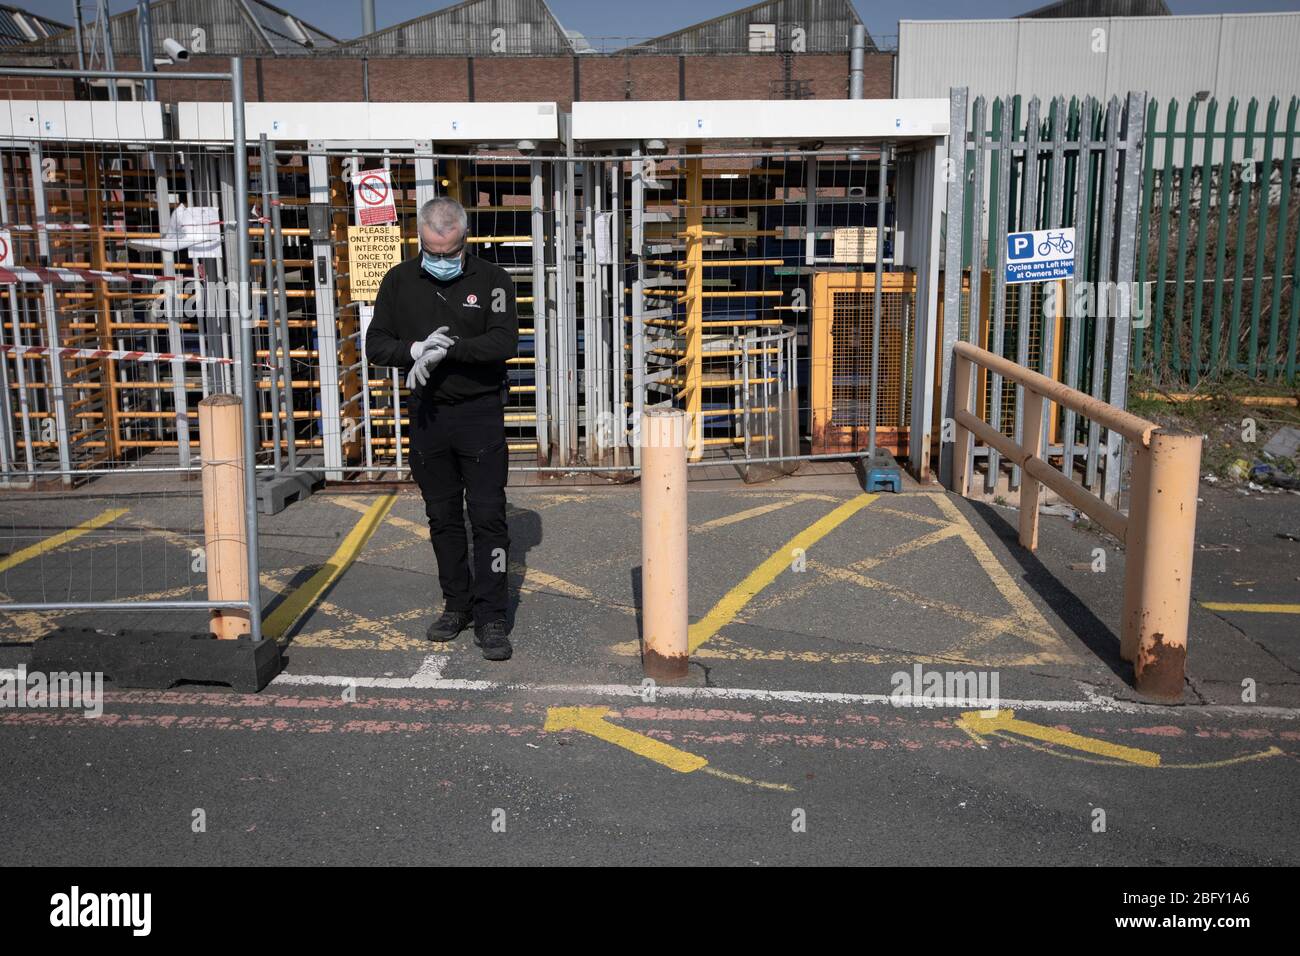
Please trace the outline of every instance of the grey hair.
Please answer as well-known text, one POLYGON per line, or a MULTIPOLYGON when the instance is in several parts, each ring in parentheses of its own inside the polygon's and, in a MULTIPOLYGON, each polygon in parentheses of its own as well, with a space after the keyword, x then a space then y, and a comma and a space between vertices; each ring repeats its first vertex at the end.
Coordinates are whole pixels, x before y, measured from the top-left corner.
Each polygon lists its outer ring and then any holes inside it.
POLYGON ((457 200, 443 196, 429 200, 420 207, 418 219, 421 225, 441 236, 445 236, 457 232, 464 237, 468 231, 468 217, 465 209, 457 200))

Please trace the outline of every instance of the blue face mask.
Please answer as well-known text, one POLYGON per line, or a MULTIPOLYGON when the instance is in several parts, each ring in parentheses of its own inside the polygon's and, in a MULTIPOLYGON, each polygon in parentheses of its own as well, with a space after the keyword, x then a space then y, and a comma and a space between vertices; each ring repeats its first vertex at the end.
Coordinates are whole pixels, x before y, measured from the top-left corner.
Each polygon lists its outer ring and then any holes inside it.
POLYGON ((434 258, 422 250, 422 268, 432 276, 442 281, 449 281, 456 278, 461 274, 463 267, 463 255, 453 259, 434 258))

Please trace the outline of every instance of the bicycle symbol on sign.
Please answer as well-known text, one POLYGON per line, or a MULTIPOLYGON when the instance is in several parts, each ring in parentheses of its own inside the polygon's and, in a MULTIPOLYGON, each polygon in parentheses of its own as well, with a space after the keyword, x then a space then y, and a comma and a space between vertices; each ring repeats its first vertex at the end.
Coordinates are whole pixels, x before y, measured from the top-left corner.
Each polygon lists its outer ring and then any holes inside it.
POLYGON ((1074 251, 1074 243, 1065 237, 1063 233, 1049 233, 1047 237, 1038 247, 1037 253, 1041 256, 1048 255, 1054 248, 1066 256, 1074 251))

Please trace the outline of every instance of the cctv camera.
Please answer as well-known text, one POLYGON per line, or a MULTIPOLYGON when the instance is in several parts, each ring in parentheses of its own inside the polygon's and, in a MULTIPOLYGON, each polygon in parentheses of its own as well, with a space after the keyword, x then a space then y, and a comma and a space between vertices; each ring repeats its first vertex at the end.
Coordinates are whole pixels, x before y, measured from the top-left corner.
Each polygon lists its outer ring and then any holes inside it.
POLYGON ((189 50, 176 40, 171 38, 166 38, 163 42, 163 47, 166 54, 170 57, 172 61, 179 63, 188 61, 190 56, 189 50))

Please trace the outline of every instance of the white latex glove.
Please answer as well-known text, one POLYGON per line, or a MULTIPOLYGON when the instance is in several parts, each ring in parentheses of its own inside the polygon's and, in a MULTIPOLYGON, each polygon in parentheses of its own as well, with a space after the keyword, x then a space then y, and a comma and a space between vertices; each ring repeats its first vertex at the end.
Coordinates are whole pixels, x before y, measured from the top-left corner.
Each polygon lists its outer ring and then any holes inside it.
POLYGON ((406 385, 408 389, 413 391, 417 385, 421 387, 427 384, 432 370, 446 355, 446 347, 434 346, 427 349, 415 362, 406 379, 406 385))
POLYGON ((411 351, 412 358, 418 361, 429 349, 438 347, 446 349, 453 343, 453 339, 447 335, 448 327, 444 326, 434 331, 424 340, 412 344, 411 351))

